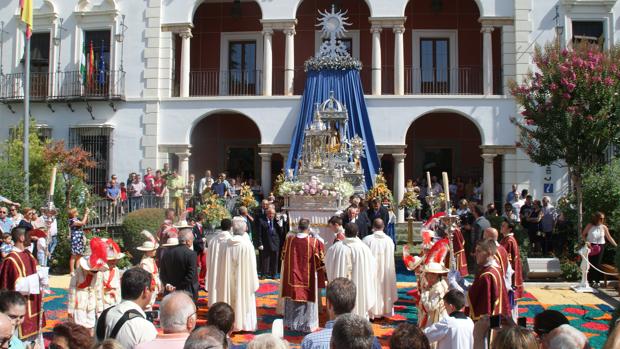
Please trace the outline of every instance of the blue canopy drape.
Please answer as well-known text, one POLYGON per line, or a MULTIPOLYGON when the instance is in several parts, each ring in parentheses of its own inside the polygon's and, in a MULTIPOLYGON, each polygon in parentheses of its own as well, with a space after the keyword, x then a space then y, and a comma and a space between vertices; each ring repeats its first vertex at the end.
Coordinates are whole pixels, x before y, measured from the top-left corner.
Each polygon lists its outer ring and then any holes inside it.
POLYGON ((365 183, 367 188, 372 188, 374 178, 380 168, 380 164, 365 102, 359 71, 355 69, 347 70, 330 70, 308 71, 302 98, 299 118, 292 139, 285 169, 293 169, 297 174, 298 160, 301 155, 301 151, 304 140, 304 131, 312 122, 315 103, 321 103, 329 98, 330 91, 334 91, 335 98, 345 105, 348 111, 349 118, 348 127, 348 133, 350 137, 357 135, 363 139, 365 144, 365 154, 361 160, 365 176, 365 183))

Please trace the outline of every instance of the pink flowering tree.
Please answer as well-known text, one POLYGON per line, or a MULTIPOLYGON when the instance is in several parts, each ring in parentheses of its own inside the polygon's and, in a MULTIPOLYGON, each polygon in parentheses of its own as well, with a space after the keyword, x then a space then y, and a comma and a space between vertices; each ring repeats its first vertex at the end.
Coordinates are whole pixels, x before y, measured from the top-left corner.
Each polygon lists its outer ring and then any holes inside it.
POLYGON ((583 208, 582 177, 586 169, 598 166, 604 162, 608 146, 620 144, 620 101, 618 94, 620 87, 620 55, 617 47, 611 50, 601 50, 598 45, 582 44, 568 50, 562 49, 556 45, 548 45, 543 49, 537 48, 534 57, 536 71, 529 74, 521 84, 513 83, 511 87, 512 94, 522 108, 521 117, 512 119, 521 132, 520 142, 532 161, 543 166, 554 164, 566 167, 570 176, 577 202, 578 222, 578 230, 583 228, 583 208))

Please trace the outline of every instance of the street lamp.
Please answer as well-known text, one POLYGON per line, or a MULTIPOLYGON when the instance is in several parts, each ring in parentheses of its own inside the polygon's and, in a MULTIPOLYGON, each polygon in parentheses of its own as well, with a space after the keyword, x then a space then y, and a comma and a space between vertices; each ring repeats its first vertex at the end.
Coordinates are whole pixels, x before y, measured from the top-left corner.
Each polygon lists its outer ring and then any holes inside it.
POLYGON ((123 64, 124 47, 124 43, 125 33, 128 28, 128 27, 125 23, 125 15, 122 15, 118 33, 115 36, 116 41, 120 43, 121 45, 120 71, 124 71, 123 64))

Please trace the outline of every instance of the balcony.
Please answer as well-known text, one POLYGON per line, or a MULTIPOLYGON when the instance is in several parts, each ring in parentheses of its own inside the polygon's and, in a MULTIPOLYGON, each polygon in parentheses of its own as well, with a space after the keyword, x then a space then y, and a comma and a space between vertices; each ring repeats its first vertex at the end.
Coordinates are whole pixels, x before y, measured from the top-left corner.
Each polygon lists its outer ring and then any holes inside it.
MULTIPOLYGON (((35 102, 42 101, 92 100, 119 100, 123 99, 125 93, 124 89, 125 71, 108 71, 96 76, 89 80, 84 78, 80 71, 66 71, 68 72, 50 73, 31 73, 30 84, 30 99, 35 102)), ((15 73, 0 76, 0 101, 7 102, 12 102, 24 100, 24 73, 15 73)))
POLYGON ((262 74, 262 70, 206 70, 204 71, 191 71, 189 81, 189 96, 246 96, 261 95, 262 74))

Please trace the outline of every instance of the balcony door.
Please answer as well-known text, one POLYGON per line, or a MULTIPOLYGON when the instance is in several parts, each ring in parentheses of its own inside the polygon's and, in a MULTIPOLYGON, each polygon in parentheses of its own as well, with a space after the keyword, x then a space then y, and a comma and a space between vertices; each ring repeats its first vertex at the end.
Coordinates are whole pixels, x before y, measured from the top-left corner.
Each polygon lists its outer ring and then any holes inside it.
POLYGON ((411 90, 416 94, 453 94, 458 93, 458 86, 462 78, 459 73, 458 54, 458 34, 456 30, 413 30, 412 35, 413 42, 412 63, 412 68, 405 78, 406 90, 409 94, 411 90))
POLYGON ((30 62, 31 71, 30 80, 30 96, 34 99, 44 99, 48 96, 49 74, 50 34, 49 32, 40 32, 38 33, 33 33, 31 37, 30 56, 31 61, 30 62))
POLYGON ((227 73, 228 77, 228 95, 252 95, 256 94, 257 75, 256 64, 257 48, 256 41, 230 41, 228 49, 228 67, 229 69, 227 73))
POLYGON ((450 89, 450 61, 449 38, 422 38, 420 41, 419 52, 420 50, 420 64, 421 92, 430 94, 437 93, 449 93, 450 89))
POLYGON ((86 96, 91 97, 108 97, 110 92, 110 54, 111 30, 88 30, 84 32, 84 56, 86 60, 84 76, 82 77, 86 96))

